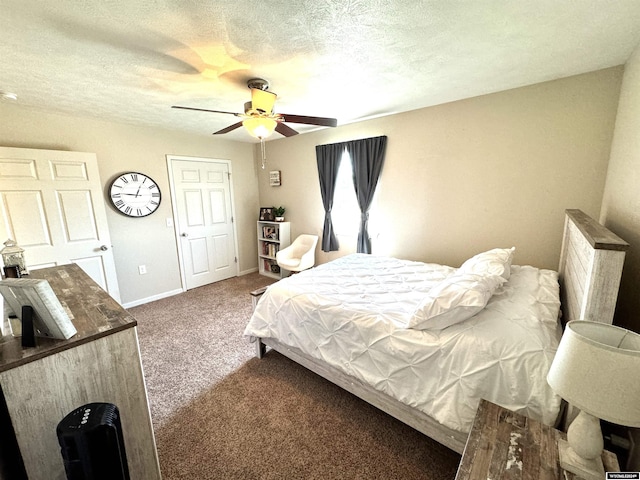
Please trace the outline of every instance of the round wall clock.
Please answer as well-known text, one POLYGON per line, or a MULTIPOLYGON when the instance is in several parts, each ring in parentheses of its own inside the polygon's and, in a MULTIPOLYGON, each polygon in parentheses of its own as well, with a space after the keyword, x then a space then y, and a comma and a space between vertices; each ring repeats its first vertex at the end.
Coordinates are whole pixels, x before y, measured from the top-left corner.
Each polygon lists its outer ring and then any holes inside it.
POLYGON ((111 184, 109 194, 111 203, 123 214, 132 217, 143 217, 151 214, 160 206, 161 196, 160 190, 155 181, 143 174, 136 172, 128 172, 118 176, 111 184))

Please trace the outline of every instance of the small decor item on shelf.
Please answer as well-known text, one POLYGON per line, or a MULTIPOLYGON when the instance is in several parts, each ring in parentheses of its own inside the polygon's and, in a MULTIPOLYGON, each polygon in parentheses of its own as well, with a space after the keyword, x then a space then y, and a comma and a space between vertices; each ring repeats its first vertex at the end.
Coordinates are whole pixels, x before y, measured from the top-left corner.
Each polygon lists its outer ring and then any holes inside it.
POLYGON ((273 207, 272 211, 275 216, 275 221, 279 222, 283 222, 285 220, 284 215, 284 214, 286 210, 283 206, 278 206, 280 207, 273 207))
POLYGON ((262 235, 264 239, 274 240, 278 240, 278 232, 277 228, 270 226, 264 226, 262 229, 262 235))
POLYGON ((5 275, 9 277, 18 278, 29 273, 27 269, 24 256, 24 249, 18 246, 16 242, 11 239, 7 239, 4 243, 5 247, 0 251, 5 269, 5 275))
POLYGON ((274 219, 273 211, 273 207, 261 207, 260 209, 259 220, 262 221, 273 221, 274 219))

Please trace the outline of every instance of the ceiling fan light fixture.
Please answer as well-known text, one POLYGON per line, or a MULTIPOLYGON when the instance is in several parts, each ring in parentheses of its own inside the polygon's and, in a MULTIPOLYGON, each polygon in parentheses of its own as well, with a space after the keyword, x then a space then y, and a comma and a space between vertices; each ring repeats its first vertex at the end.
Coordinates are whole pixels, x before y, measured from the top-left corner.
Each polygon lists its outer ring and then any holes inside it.
POLYGON ((263 153, 263 167, 264 169, 265 151, 264 140, 276 131, 283 136, 290 137, 299 133, 284 123, 288 122, 331 127, 337 127, 337 119, 331 118, 275 113, 274 108, 275 102, 278 97, 275 93, 268 91, 269 84, 266 80, 259 78, 252 78, 246 83, 251 92, 251 101, 244 103, 244 112, 240 113, 174 105, 173 108, 234 115, 244 120, 212 133, 215 135, 229 133, 243 125, 251 136, 259 139, 263 153))
POLYGON ((271 92, 254 88, 251 89, 252 105, 252 109, 268 114, 272 114, 277 95, 271 92))
POLYGON ((262 140, 270 136, 274 131, 277 125, 277 121, 271 118, 261 117, 254 117, 245 119, 242 123, 251 136, 262 140))

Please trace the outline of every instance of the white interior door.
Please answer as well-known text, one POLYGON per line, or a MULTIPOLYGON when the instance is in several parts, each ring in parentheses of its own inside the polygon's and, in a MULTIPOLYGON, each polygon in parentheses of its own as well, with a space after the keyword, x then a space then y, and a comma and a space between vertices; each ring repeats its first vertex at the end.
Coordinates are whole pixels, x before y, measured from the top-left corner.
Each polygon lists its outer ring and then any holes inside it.
POLYGON ((76 263, 97 283, 119 302, 120 297, 106 216, 103 193, 98 170, 96 154, 91 153, 42 150, 0 147, 0 205, 2 217, 0 228, 0 243, 11 237, 25 250, 25 258, 28 268, 34 269, 71 263, 76 263))
POLYGON ((229 162, 185 157, 168 156, 172 182, 172 193, 175 217, 175 226, 179 245, 181 266, 186 290, 232 277, 237 275, 236 241, 233 222, 229 162))

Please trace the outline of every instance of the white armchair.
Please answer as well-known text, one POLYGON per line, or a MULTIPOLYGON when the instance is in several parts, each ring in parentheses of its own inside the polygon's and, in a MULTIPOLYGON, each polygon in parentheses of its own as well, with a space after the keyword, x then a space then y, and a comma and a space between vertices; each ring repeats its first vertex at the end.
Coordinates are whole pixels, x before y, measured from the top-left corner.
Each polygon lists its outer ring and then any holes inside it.
POLYGON ((307 234, 300 234, 291 245, 277 252, 276 257, 277 264, 283 269, 294 272, 298 272, 313 267, 315 263, 315 250, 318 240, 318 236, 307 234))

